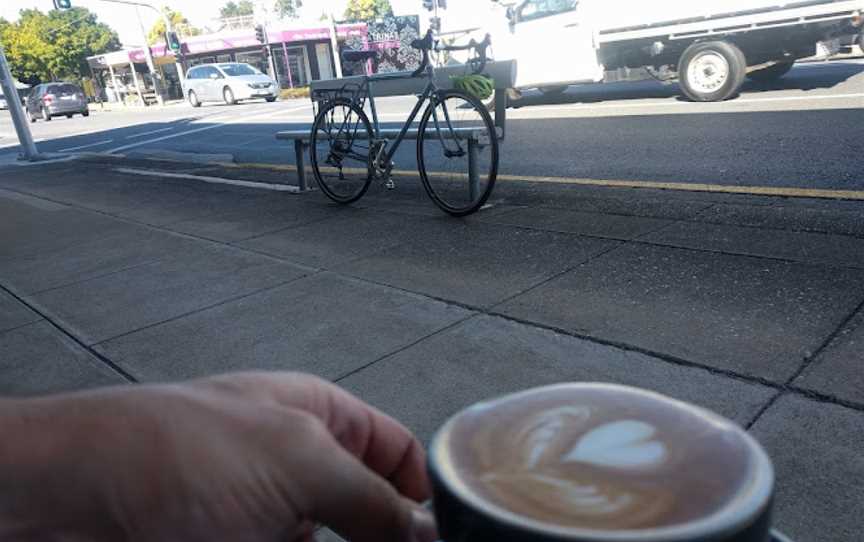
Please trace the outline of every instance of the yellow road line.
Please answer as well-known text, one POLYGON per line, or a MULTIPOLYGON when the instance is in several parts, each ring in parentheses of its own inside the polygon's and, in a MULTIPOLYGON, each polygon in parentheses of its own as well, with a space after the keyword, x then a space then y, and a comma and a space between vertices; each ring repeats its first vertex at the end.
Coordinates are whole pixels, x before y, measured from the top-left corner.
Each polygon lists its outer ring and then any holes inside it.
POLYGON ((619 188, 629 188, 652 189, 697 192, 702 192, 801 198, 864 200, 864 191, 850 190, 817 189, 786 187, 746 186, 736 186, 701 183, 688 183, 586 179, 551 177, 542 177, 515 175, 501 175, 497 178, 502 181, 517 182, 529 182, 619 188))
MULTIPOLYGON (((836 199, 864 201, 864 190, 843 190, 756 186, 735 186, 704 183, 691 183, 611 180, 541 176, 515 175, 499 175, 497 180, 505 182, 521 182, 616 188, 627 188, 734 194, 743 195, 754 195, 795 198, 836 199)), ((231 163, 215 162, 213 165, 236 169, 250 168, 267 169, 278 171, 296 172, 297 166, 259 163, 231 163)), ((419 177, 417 170, 394 170, 393 174, 399 176, 419 177)), ((440 172, 432 172, 431 176, 461 176, 467 179, 467 174, 451 174, 440 172)), ((345 168, 346 172, 362 174, 363 170, 357 168, 345 168)), ((307 171, 311 171, 307 165, 307 171)))

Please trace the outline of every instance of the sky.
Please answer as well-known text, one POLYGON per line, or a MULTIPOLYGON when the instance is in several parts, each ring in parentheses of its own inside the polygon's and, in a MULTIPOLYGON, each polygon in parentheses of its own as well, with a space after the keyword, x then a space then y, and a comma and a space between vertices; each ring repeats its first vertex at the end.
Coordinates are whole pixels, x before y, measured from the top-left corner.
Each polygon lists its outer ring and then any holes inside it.
MULTIPOLYGON (((136 7, 108 3, 97 0, 72 0, 73 6, 85 7, 98 14, 100 20, 106 23, 117 31, 124 45, 139 47, 143 42, 141 27, 136 16, 136 7)), ((215 26, 214 21, 218 16, 220 7, 228 0, 172 0, 168 3, 157 0, 148 0, 156 5, 167 4, 183 13, 196 27, 215 26)), ((16 19, 19 10, 27 8, 37 8, 43 11, 53 9, 53 0, 0 0, 0 16, 9 20, 16 19)), ((347 0, 306 0, 303 13, 315 21, 325 10, 340 14, 344 11, 347 0)), ((448 16, 455 19, 466 13, 474 14, 480 9, 487 9, 488 3, 483 0, 449 0, 448 16)), ((422 10, 422 0, 390 0, 396 14, 419 14, 422 10)), ((157 17, 155 11, 140 7, 139 11, 144 27, 149 29, 157 17)))

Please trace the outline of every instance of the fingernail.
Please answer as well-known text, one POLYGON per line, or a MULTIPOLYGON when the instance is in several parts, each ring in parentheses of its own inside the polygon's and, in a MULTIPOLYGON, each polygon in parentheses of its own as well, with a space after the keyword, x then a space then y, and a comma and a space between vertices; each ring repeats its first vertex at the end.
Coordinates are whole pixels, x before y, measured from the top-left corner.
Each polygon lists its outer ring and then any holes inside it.
POLYGON ((416 508, 412 510, 412 542, 434 542, 438 540, 438 536, 437 529, 433 515, 427 510, 420 508, 416 508))

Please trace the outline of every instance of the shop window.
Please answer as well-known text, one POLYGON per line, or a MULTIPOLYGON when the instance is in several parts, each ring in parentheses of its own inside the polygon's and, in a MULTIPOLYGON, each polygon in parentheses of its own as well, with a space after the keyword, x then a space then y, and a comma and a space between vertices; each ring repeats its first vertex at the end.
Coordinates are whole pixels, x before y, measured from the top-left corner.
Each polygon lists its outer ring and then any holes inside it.
POLYGON ((274 61, 280 85, 284 88, 308 86, 310 77, 305 47, 299 47, 287 47, 287 58, 284 49, 278 48, 274 49, 274 61))

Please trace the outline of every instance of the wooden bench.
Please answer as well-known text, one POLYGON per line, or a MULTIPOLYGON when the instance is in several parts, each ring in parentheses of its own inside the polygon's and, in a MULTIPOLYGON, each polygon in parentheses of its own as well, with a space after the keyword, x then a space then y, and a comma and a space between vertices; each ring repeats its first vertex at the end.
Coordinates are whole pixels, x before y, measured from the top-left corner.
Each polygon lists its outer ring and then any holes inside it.
MULTIPOLYGON (((379 79, 374 76, 358 76, 313 82, 310 88, 314 97, 318 91, 339 90, 348 85, 360 86, 369 79, 370 96, 369 100, 372 114, 373 132, 385 139, 395 139, 402 129, 380 128, 374 99, 385 97, 416 95, 422 93, 428 82, 426 77, 408 78, 409 72, 385 76, 379 79)), ((516 62, 512 61, 488 62, 483 73, 494 80, 494 119, 498 140, 503 140, 506 133, 506 121, 507 89, 512 88, 516 78, 516 62)), ((310 130, 290 130, 277 132, 275 136, 277 140, 293 141, 297 168, 298 188, 302 191, 308 190, 305 165, 311 134, 310 130)), ((465 65, 455 65, 435 69, 436 84, 442 89, 452 88, 451 77, 465 74, 465 65)), ((456 134, 465 134, 469 144, 469 153, 472 153, 477 142, 468 136, 472 130, 466 128, 456 130, 456 134)), ((405 139, 417 139, 418 129, 408 129, 405 139)))

